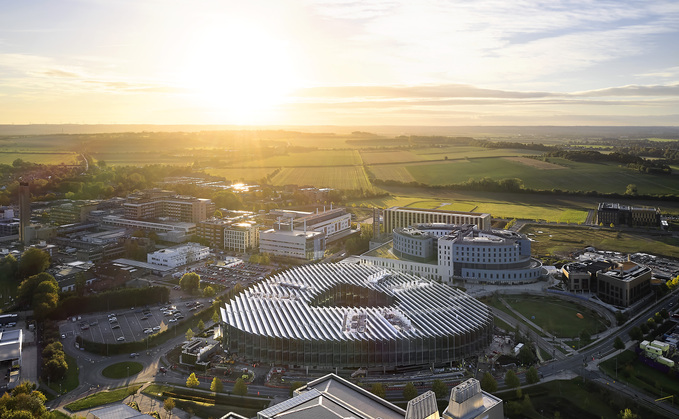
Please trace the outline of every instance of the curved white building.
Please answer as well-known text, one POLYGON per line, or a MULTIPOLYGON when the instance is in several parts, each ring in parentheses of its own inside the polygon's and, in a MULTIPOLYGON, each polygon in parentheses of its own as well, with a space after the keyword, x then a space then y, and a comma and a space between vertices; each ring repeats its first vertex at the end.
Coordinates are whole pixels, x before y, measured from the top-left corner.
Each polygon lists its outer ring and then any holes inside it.
POLYGON ((419 224, 412 227, 394 229, 392 242, 361 256, 362 263, 419 275, 428 278, 448 282, 458 279, 479 282, 523 283, 536 281, 543 275, 541 262, 531 258, 531 249, 530 242, 524 235, 506 230, 479 230, 473 225, 435 224, 419 224))
POLYGON ((488 346, 492 338, 493 317, 488 307, 460 290, 408 274, 392 272, 364 265, 336 264, 305 265, 285 272, 253 285, 229 301, 221 310, 225 349, 249 360, 281 365, 317 367, 379 367, 391 369, 403 366, 445 364, 476 354, 488 346))

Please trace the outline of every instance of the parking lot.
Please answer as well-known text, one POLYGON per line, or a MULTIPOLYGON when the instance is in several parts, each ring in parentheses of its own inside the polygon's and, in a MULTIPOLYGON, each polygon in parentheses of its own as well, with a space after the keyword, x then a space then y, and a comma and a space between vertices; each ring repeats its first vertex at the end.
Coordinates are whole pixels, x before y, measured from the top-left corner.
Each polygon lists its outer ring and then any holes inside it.
POLYGON ((237 283, 246 286, 253 282, 265 277, 270 274, 272 268, 267 266, 262 266, 254 264, 243 263, 233 267, 220 266, 216 265, 195 267, 192 271, 200 275, 202 283, 221 284, 229 289, 237 283))
POLYGON ((207 298, 187 299, 176 302, 145 307, 92 314, 88 314, 70 318, 59 327, 62 340, 73 340, 78 335, 89 341, 101 343, 117 343, 141 340, 152 334, 164 331, 190 319, 195 313, 200 311, 210 304, 207 298))

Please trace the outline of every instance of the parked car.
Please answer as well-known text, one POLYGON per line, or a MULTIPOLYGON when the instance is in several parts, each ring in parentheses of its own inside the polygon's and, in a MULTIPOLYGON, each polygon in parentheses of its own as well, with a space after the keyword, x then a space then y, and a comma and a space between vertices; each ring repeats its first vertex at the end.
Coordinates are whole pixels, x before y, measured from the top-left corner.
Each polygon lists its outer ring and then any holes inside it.
POLYGON ((125 340, 124 336, 121 336, 116 339, 118 341, 123 341, 125 340))

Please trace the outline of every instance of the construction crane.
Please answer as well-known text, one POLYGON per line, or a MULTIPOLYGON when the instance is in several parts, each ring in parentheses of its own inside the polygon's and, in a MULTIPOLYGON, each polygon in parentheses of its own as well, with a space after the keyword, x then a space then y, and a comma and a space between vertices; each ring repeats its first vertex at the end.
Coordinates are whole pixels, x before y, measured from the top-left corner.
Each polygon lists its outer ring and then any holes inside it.
POLYGON ((657 403, 657 401, 661 401, 667 399, 671 399, 672 401, 672 406, 673 404, 673 399, 674 395, 668 395, 670 396, 662 397, 660 398, 655 400, 657 403))

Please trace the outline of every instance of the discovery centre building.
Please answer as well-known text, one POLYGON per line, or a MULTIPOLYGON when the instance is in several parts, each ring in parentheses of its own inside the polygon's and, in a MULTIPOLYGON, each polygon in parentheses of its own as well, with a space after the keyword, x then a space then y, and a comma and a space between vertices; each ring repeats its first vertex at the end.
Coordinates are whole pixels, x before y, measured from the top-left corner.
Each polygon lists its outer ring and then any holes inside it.
POLYGON ((237 295, 221 308, 224 349, 250 361, 295 367, 342 368, 358 368, 362 367, 391 369, 420 365, 448 365, 462 358, 478 354, 492 341, 493 317, 488 307, 460 290, 409 274, 389 271, 366 265, 340 264, 318 264, 299 267, 273 276, 250 287, 237 295))

